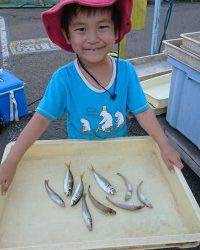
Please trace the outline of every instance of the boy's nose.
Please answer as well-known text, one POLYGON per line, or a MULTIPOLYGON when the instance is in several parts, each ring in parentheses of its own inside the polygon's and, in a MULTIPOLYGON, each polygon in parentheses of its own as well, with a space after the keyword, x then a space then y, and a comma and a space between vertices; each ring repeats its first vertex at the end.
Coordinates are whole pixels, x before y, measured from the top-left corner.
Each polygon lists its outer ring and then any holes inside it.
POLYGON ((87 38, 88 43, 93 44, 97 43, 98 41, 98 36, 96 32, 94 31, 90 31, 89 33, 88 31, 87 38))

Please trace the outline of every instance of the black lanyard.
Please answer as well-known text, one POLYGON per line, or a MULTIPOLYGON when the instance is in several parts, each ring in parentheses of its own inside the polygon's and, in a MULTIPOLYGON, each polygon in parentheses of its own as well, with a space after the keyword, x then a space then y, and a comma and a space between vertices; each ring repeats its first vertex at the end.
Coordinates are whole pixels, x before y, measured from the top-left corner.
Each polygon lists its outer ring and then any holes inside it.
POLYGON ((114 83, 114 92, 113 94, 98 82, 96 78, 91 74, 83 64, 77 54, 78 63, 79 62, 81 66, 90 77, 101 87, 107 92, 109 93, 110 97, 113 101, 116 99, 117 95, 115 92, 116 92, 116 86, 117 80, 118 70, 119 54, 119 44, 118 47, 118 55, 117 59, 116 72, 114 83))

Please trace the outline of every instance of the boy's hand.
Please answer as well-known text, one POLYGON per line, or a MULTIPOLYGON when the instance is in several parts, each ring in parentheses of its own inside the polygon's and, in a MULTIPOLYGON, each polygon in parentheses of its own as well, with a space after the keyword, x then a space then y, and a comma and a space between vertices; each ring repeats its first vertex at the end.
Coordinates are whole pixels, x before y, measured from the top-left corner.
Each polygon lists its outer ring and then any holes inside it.
POLYGON ((160 147, 161 154, 162 158, 166 164, 168 168, 170 171, 174 171, 174 167, 176 167, 180 169, 184 168, 183 167, 183 164, 182 164, 179 154, 174 148, 170 146, 171 145, 167 143, 161 146, 160 147))
POLYGON ((4 162, 0 165, 0 177, 1 193, 4 194, 6 193, 14 177, 18 163, 19 163, 22 157, 27 150, 40 136, 46 129, 50 123, 48 119, 36 112, 32 118, 26 126, 21 133, 19 137, 12 147, 11 150, 8 155, 4 162))
POLYGON ((1 192, 2 196, 3 194, 4 196, 7 191, 14 177, 16 171, 16 167, 15 164, 2 163, 1 165, 0 163, 0 178, 1 192))

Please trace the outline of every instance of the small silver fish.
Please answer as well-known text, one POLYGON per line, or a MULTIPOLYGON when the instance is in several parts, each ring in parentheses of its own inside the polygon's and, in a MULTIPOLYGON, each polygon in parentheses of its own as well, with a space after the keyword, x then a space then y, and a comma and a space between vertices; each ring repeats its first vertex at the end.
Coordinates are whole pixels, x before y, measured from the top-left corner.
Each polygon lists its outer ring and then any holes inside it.
POLYGON ((74 192, 71 199, 71 206, 72 206, 76 205, 81 198, 84 190, 84 186, 83 182, 82 178, 83 180, 83 175, 82 173, 81 178, 80 183, 79 183, 74 192))
POLYGON ((106 195, 106 199, 114 205, 120 208, 132 211, 138 210, 143 208, 145 206, 143 205, 136 205, 132 202, 117 201, 112 199, 112 200, 108 197, 106 195))
POLYGON ((86 196, 85 192, 82 197, 82 213, 84 221, 89 231, 92 231, 92 218, 87 205, 85 197, 86 197, 86 196))
POLYGON ((73 176, 70 169, 71 165, 71 160, 69 164, 65 163, 67 168, 67 169, 64 181, 64 192, 66 196, 70 196, 72 195, 74 180, 73 181, 73 176))
POLYGON ((119 175, 123 180, 126 186, 125 201, 127 201, 132 197, 133 189, 131 182, 124 176, 122 174, 118 173, 117 172, 118 177, 119 175))
POLYGON ((115 215, 116 213, 116 211, 104 205, 95 199, 93 195, 91 194, 90 190, 90 186, 89 184, 88 190, 88 194, 91 201, 96 208, 105 214, 111 215, 115 215))
POLYGON ((45 188, 49 197, 50 197, 52 201, 56 203, 58 205, 62 207, 65 207, 65 204, 61 197, 54 191, 50 188, 48 183, 49 181, 50 180, 45 180, 45 188))
POLYGON ((112 195, 116 193, 116 191, 112 185, 107 181, 109 180, 106 180, 103 176, 96 172, 93 166, 91 166, 91 170, 93 173, 96 180, 99 185, 106 193, 111 194, 112 194, 112 195))
POLYGON ((137 195, 139 200, 146 206, 150 208, 154 208, 153 207, 150 201, 147 197, 145 197, 141 190, 141 186, 143 182, 144 181, 141 181, 138 186, 137 189, 137 195))

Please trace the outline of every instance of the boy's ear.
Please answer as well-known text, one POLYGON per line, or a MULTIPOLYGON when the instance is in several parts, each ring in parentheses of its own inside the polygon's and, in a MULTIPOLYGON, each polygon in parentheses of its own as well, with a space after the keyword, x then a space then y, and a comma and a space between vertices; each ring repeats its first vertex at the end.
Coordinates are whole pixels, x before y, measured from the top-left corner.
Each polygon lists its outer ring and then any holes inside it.
POLYGON ((69 37, 68 36, 65 31, 65 30, 62 29, 63 34, 67 43, 70 44, 71 44, 70 41, 69 37))

